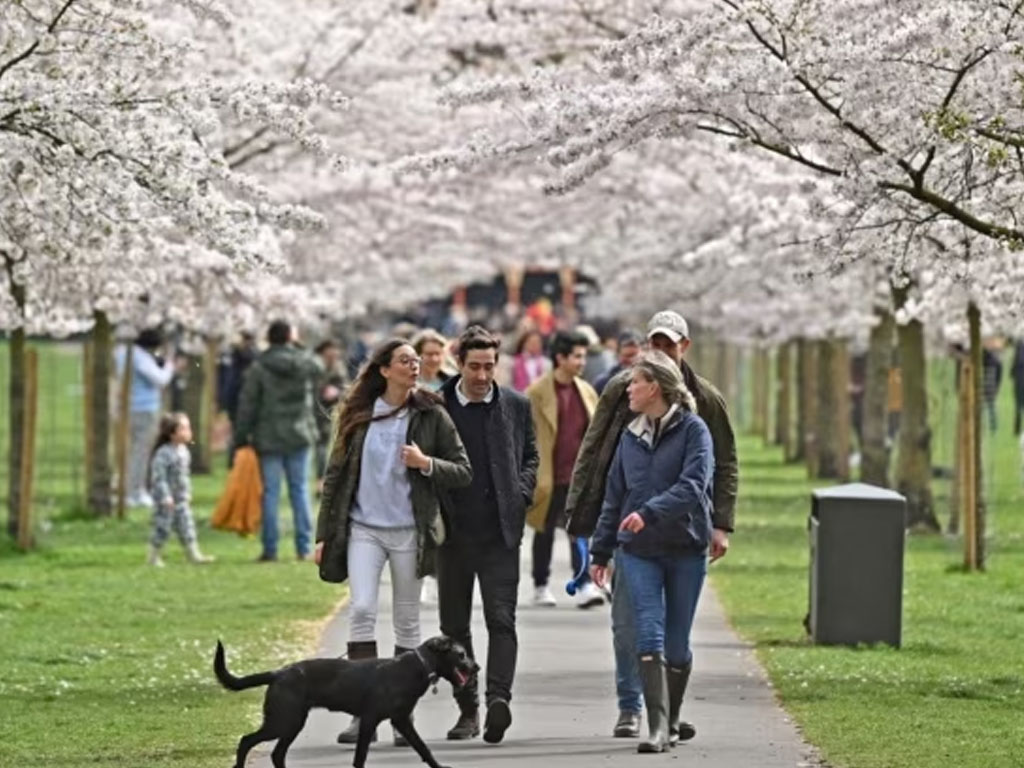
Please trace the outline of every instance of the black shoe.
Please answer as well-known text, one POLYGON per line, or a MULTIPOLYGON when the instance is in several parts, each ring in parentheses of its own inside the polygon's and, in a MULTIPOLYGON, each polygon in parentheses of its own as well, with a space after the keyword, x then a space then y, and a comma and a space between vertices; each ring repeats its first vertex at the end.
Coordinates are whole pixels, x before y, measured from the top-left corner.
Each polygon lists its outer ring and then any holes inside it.
POLYGON ((618 719, 613 730, 613 736, 617 738, 638 738, 640 735, 641 717, 640 713, 620 711, 618 719))
POLYGON ((478 711, 474 711, 470 713, 461 713, 457 722, 447 733, 447 740, 468 740, 480 735, 480 724, 478 711))
MULTIPOLYGON (((338 734, 336 741, 340 744, 354 744, 358 743, 359 732, 360 728, 360 719, 354 716, 348 728, 338 734)), ((375 729, 371 737, 371 743, 377 742, 377 733, 375 729)))
POLYGON ((512 718, 508 702, 502 699, 495 699, 488 706, 484 728, 483 740, 490 744, 497 744, 502 741, 505 733, 511 724, 512 718))
POLYGON ((276 554, 272 555, 265 552, 262 552, 255 562, 261 563, 276 562, 278 558, 276 554))
POLYGON ((685 721, 681 721, 674 727, 670 727, 670 738, 669 740, 670 746, 674 746, 679 742, 692 740, 696 735, 696 728, 692 723, 685 721))

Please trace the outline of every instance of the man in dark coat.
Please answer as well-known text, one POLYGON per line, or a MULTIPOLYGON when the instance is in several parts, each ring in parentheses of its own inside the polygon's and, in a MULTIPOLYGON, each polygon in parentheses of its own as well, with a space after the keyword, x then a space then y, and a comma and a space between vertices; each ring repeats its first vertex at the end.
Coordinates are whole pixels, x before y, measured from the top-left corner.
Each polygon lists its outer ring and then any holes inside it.
MULTIPOLYGON (((460 337, 458 347, 459 375, 447 381, 439 392, 466 448, 474 474, 470 486, 447 491, 441 498, 449 535, 437 558, 440 624, 442 633, 463 643, 470 655, 474 654, 470 630, 474 581, 479 580, 489 643, 486 670, 486 715, 483 739, 491 744, 500 742, 511 722, 510 699, 518 649, 515 622, 520 563, 520 549, 526 510, 533 496, 538 460, 529 402, 521 394, 494 384, 499 341, 480 326, 471 326, 460 337)), ((476 680, 456 694, 461 716, 447 735, 450 740, 470 739, 480 732, 478 693, 476 680)))
POLYGON ((299 560, 309 559, 312 549, 312 525, 308 485, 310 450, 317 440, 313 400, 315 382, 320 374, 320 366, 314 358, 298 346, 295 331, 289 322, 279 320, 271 323, 267 337, 269 346, 247 369, 239 401, 234 438, 235 447, 251 445, 259 456, 263 486, 262 505, 262 551, 259 561, 270 562, 278 558, 278 507, 283 475, 286 480, 293 513, 296 554, 299 560))

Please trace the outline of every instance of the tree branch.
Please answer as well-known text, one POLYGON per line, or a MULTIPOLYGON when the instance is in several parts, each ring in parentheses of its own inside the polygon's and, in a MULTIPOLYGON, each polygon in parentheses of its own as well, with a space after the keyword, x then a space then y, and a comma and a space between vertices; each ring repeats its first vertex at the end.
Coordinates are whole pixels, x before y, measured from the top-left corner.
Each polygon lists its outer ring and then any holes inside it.
POLYGON ((731 131, 715 126, 704 124, 698 124, 697 128, 702 131, 747 141, 757 146, 810 168, 822 174, 838 177, 845 175, 843 171, 817 162, 807 158, 793 148, 782 144, 774 144, 754 135, 737 131, 731 131))
POLYGON ((613 39, 620 40, 625 38, 628 34, 623 30, 621 30, 594 16, 592 12, 584 6, 583 0, 576 0, 575 4, 583 20, 603 32, 610 35, 613 39))
POLYGON ((232 145, 224 148, 223 153, 224 157, 227 158, 241 151, 251 144, 264 136, 268 131, 270 127, 263 126, 247 137, 232 145))
POLYGON ((933 207, 972 230, 988 237, 996 239, 1006 239, 1016 243, 1024 243, 1024 231, 1014 228, 1005 227, 982 220, 935 192, 919 184, 911 185, 889 182, 880 182, 879 186, 883 189, 900 192, 933 207))
POLYGON ((284 143, 280 141, 272 141, 262 147, 253 150, 232 161, 228 161, 228 166, 232 171, 241 167, 250 161, 263 155, 268 154, 280 146, 284 143))
MULTIPOLYGON (((20 54, 0 67, 0 79, 8 71, 19 63, 27 58, 38 48, 41 41, 37 39, 25 50, 20 54)), ((64 15, 77 0, 67 0, 47 27, 47 32, 52 34, 64 15)))

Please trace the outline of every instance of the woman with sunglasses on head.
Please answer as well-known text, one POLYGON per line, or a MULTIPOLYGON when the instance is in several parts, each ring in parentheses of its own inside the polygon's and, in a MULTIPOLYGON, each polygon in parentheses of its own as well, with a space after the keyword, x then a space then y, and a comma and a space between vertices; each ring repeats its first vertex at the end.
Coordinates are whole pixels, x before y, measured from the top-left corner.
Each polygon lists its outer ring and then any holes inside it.
MULTIPOLYGON (((419 621, 421 578, 434 572, 436 550, 446 537, 438 497, 439 490, 469 485, 472 478, 471 466, 455 427, 438 396, 417 387, 421 363, 412 346, 403 339, 391 339, 378 347, 355 381, 340 408, 320 506, 314 557, 326 582, 350 582, 348 659, 378 658, 375 635, 380 579, 386 561, 390 567, 396 656, 420 644, 419 621)), ((356 743, 360 724, 355 717, 351 727, 338 736, 339 743, 356 743)), ((396 743, 403 743, 396 733, 396 743)))

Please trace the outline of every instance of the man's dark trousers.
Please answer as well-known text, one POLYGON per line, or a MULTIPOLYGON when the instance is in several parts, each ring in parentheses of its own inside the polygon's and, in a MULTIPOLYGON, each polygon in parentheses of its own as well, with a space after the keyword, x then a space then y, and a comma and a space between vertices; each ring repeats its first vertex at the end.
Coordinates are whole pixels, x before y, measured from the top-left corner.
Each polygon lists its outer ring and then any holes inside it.
MULTIPOLYGON (((463 643, 470 655, 475 659, 471 635, 474 581, 479 579, 488 639, 488 650, 486 668, 486 705, 497 699, 511 701, 511 686, 514 677, 518 645, 515 622, 520 566, 519 546, 511 549, 498 542, 490 544, 463 541, 446 544, 439 552, 437 571, 440 613, 440 627, 443 634, 463 643)), ((478 710, 478 685, 475 679, 455 696, 463 714, 478 710)))

